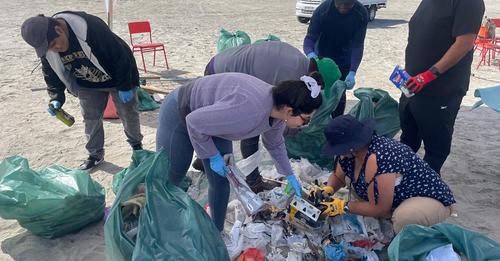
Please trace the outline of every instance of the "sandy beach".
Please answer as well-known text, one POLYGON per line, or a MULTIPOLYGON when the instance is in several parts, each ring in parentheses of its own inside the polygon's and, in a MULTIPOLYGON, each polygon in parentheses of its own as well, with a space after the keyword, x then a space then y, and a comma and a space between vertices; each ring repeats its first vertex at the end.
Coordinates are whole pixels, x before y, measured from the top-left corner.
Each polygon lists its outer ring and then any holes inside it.
MULTIPOLYGON (((105 6, 102 0, 79 1, 75 0, 54 0, 12 1, 0 0, 0 31, 4 32, 0 40, 0 131, 0 159, 14 155, 26 157, 33 168, 38 169, 53 164, 59 164, 69 167, 77 167, 86 157, 84 131, 77 98, 69 96, 64 108, 77 119, 75 125, 69 128, 48 115, 46 111, 48 96, 45 91, 32 91, 31 89, 45 87, 40 68, 34 50, 24 42, 20 35, 21 24, 27 18, 40 13, 48 15, 65 10, 85 11, 105 19, 105 6)), ((298 22, 295 16, 295 0, 262 0, 246 1, 172 0, 168 1, 120 0, 115 2, 113 31, 129 43, 127 21, 150 20, 153 30, 153 40, 165 43, 170 70, 166 69, 160 55, 154 68, 152 54, 146 54, 148 73, 140 71, 141 75, 158 76, 172 80, 179 80, 201 76, 208 61, 216 52, 216 44, 221 26, 230 31, 243 30, 250 35, 252 42, 272 34, 302 50, 302 42, 308 26, 298 22)), ((447 222, 458 224, 486 235, 500 242, 500 114, 485 106, 471 111, 471 106, 478 100, 473 95, 476 88, 500 85, 499 58, 490 65, 476 69, 479 56, 475 54, 470 87, 457 118, 451 154, 442 170, 442 175, 453 191, 457 201, 456 210, 459 216, 449 218, 447 222)), ((376 87, 389 91, 392 97, 399 98, 399 92, 387 79, 396 64, 404 64, 404 53, 408 32, 408 21, 418 5, 420 0, 388 0, 387 8, 379 11, 376 20, 370 23, 366 38, 363 60, 357 74, 357 87, 376 87)), ((92 225, 76 233, 52 240, 36 237, 18 225, 16 221, 0 219, 0 260, 105 260, 103 222, 92 225)), ((110 187, 113 175, 129 164, 132 151, 127 143, 120 120, 104 122, 106 136, 105 151, 105 162, 91 173, 92 177, 106 188, 106 204, 110 207, 115 197, 110 187)), ((154 150, 158 111, 141 113, 141 124, 145 149, 154 150)), ((497 0, 485 0, 487 17, 500 17, 500 5, 497 0)), ((166 81, 162 88, 175 88, 181 81, 166 81)), ((350 91, 348 95, 349 107, 357 101, 350 91)), ((138 67, 141 68, 140 56, 136 55, 138 67)))

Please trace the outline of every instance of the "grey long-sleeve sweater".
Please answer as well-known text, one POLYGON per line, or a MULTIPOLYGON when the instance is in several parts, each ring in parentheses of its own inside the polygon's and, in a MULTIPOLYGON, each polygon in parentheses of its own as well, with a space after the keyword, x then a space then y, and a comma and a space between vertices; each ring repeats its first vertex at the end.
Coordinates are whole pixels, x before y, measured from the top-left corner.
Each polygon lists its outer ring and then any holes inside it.
POLYGON ((189 108, 191 112, 186 117, 186 126, 193 146, 199 158, 208 158, 215 155, 217 151, 212 139, 213 136, 231 140, 240 140, 261 135, 263 144, 270 154, 279 173, 283 175, 292 175, 293 171, 288 158, 283 136, 285 125, 283 121, 270 118, 273 105, 271 85, 252 76, 240 73, 224 73, 199 78, 193 83, 189 97, 189 108))

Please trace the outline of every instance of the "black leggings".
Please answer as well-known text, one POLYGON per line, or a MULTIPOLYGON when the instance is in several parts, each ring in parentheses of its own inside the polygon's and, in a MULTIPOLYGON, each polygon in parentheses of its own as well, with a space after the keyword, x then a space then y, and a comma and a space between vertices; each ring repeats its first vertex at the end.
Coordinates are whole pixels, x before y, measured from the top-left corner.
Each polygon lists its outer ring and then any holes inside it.
MULTIPOLYGON (((240 148, 243 158, 247 158, 259 150, 259 136, 255 136, 257 137, 248 138, 250 139, 241 140, 240 144, 240 148)), ((258 168, 256 168, 253 172, 246 177, 246 181, 249 183, 253 183, 254 182, 258 179, 260 178, 260 173, 258 168)))

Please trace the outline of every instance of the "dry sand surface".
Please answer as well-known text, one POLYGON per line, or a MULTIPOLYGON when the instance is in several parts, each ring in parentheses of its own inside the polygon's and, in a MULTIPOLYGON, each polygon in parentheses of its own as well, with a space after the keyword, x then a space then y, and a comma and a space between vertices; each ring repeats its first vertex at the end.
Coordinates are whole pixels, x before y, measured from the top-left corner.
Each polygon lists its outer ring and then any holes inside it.
MULTIPOLYGON (((28 158, 32 167, 39 168, 55 163, 71 167, 77 167, 86 156, 84 147, 85 141, 77 99, 69 98, 64 108, 78 119, 73 128, 68 128, 47 114, 46 109, 48 98, 45 91, 32 92, 30 88, 45 87, 39 68, 31 73, 38 63, 33 49, 24 43, 20 35, 20 27, 24 19, 39 13, 51 14, 63 10, 82 10, 105 18, 103 1, 50 0, 16 1, 0 0, 0 63, 0 124, 2 134, 0 138, 0 159, 12 155, 21 155, 28 158)), ((152 22, 154 40, 166 43, 171 71, 162 66, 153 67, 151 54, 146 57, 152 75, 159 75, 171 79, 200 77, 209 58, 215 54, 219 27, 223 26, 229 30, 243 29, 255 40, 273 34, 301 49, 307 26, 297 22, 295 15, 295 0, 216 1, 212 0, 172 0, 168 1, 120 0, 115 4, 114 31, 128 42, 127 21, 148 19, 152 22)), ((456 122, 452 151, 442 171, 445 179, 454 191, 457 201, 458 217, 447 220, 486 234, 499 242, 500 236, 500 114, 484 107, 470 112, 470 107, 476 100, 473 96, 473 90, 477 87, 499 85, 500 77, 497 60, 494 66, 483 66, 478 70, 474 70, 469 93, 465 98, 456 122)), ((366 39, 364 58, 358 73, 357 86, 378 87, 389 91, 394 98, 400 94, 386 79, 396 64, 403 64, 408 28, 407 23, 420 0, 388 0, 388 8, 378 12, 376 21, 370 23, 366 39)), ((103 222, 95 224, 77 233, 53 240, 42 239, 34 236, 18 225, 16 221, 0 220, 0 260, 105 260, 103 222)), ((110 188, 113 174, 129 164, 131 152, 118 121, 106 121, 105 125, 106 135, 106 161, 91 175, 107 189, 106 200, 108 207, 113 203, 114 196, 110 188)), ((140 114, 145 148, 154 150, 157 111, 140 114)), ((500 6, 497 0, 485 0, 486 14, 491 17, 500 17, 500 6)), ((352 106, 354 99, 351 92, 348 97, 352 106)), ((173 81, 169 87, 176 87, 173 81)), ((157 65, 163 62, 159 59, 157 65)))

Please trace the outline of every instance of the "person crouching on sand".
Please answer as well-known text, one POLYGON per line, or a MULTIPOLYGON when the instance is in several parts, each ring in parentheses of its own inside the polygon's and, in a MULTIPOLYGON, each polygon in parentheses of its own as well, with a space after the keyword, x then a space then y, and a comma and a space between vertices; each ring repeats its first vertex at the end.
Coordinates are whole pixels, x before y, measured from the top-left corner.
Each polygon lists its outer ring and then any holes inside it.
POLYGON ((359 197, 359 201, 345 201, 341 199, 334 199, 338 214, 350 213, 373 217, 392 218, 394 230, 397 234, 406 224, 416 224, 428 226, 444 221, 451 213, 451 205, 456 202, 449 187, 435 171, 406 145, 394 140, 375 134, 374 130, 375 124, 373 120, 359 121, 350 115, 343 115, 332 120, 324 131, 328 143, 324 146, 324 153, 337 156, 334 173, 328 179, 327 186, 323 187, 323 193, 333 194, 342 187, 346 186, 346 177, 350 179, 349 187, 354 189, 355 194, 359 197))

